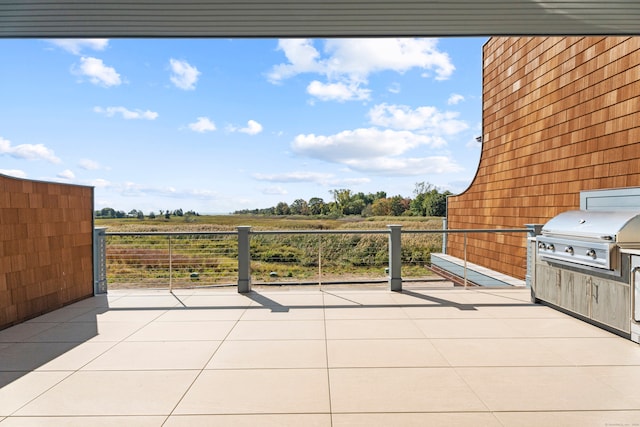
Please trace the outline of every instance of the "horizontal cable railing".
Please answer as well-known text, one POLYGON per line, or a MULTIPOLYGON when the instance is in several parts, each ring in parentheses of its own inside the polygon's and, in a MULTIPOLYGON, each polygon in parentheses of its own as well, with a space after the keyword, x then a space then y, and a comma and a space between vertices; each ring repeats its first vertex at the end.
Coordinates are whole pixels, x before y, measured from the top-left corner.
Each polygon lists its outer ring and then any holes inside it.
POLYGON ((239 291, 247 291, 252 284, 300 284, 383 283, 388 281, 392 289, 401 287, 402 280, 428 280, 435 277, 430 269, 432 253, 443 252, 447 234, 464 234, 465 282, 466 280, 466 242, 468 233, 530 233, 529 229, 516 228, 512 229, 402 230, 400 226, 389 226, 388 230, 252 230, 248 227, 238 227, 238 231, 194 232, 104 232, 100 235, 106 242, 103 262, 108 288, 179 288, 205 286, 238 286, 239 291))

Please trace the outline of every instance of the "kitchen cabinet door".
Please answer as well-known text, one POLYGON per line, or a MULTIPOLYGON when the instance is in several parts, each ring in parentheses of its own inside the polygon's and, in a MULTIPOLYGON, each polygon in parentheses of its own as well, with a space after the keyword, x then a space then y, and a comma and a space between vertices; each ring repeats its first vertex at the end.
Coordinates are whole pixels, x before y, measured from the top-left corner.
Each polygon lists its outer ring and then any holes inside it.
POLYGON ((622 283, 597 278, 593 277, 591 287, 591 318, 596 321, 625 332, 630 332, 630 286, 622 283))

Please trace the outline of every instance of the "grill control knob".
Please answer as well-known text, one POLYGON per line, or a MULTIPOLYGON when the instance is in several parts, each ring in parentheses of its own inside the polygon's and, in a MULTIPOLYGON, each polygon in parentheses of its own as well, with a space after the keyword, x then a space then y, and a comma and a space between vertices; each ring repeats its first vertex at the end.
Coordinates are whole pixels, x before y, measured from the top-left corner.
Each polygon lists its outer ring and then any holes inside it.
POLYGON ((547 249, 551 251, 555 251, 555 246, 553 244, 549 244, 548 246, 547 244, 547 249))
POLYGON ((547 248, 546 247, 545 243, 541 242, 539 242, 538 245, 538 249, 539 249, 543 250, 547 248))
POLYGON ((589 249, 586 253, 586 255, 595 259, 596 258, 596 254, 595 250, 591 249, 589 249))
POLYGON ((574 254, 574 250, 573 247, 569 246, 567 247, 566 247, 564 251, 569 254, 572 255, 574 254))

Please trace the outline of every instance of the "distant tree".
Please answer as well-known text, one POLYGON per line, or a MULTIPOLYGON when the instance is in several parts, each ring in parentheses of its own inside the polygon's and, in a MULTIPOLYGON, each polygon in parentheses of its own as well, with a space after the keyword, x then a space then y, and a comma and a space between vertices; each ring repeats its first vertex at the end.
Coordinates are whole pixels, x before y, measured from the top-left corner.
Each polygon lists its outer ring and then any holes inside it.
POLYGON ((144 220, 144 213, 142 211, 138 211, 136 215, 137 219, 142 220, 144 220))
POLYGON ((149 219, 155 219, 156 217, 156 215, 152 210, 149 214, 149 219))
POLYGON ((301 199, 296 199, 289 207, 290 209, 290 213, 296 215, 309 215, 309 212, 310 213, 308 204, 305 200, 301 199))
POLYGON ((290 209, 287 203, 285 202, 280 202, 276 205, 275 210, 275 214, 278 215, 289 215, 290 213, 290 209))
POLYGON ((332 194, 338 210, 342 214, 346 214, 345 210, 351 201, 352 199, 352 195, 351 190, 347 189, 339 189, 337 190, 330 190, 331 195, 332 194))
POLYGON ((433 216, 442 217, 446 216, 446 209, 447 197, 453 193, 447 191, 440 193, 436 191, 431 193, 429 197, 425 201, 425 212, 426 216, 433 216))
POLYGON ((314 197, 310 199, 309 200, 308 205, 310 212, 310 214, 315 215, 322 215, 327 213, 327 210, 326 205, 323 199, 318 197, 314 197))
POLYGON ((126 213, 124 211, 120 210, 119 210, 115 212, 115 217, 118 218, 124 218, 126 217, 126 213))
POLYGON ((174 211, 174 215, 180 217, 182 217, 184 214, 182 209, 178 209, 174 211))
POLYGON ((391 200, 386 198, 380 198, 375 200, 372 206, 372 211, 373 215, 378 216, 390 216, 392 212, 391 209, 391 200))
POLYGON ((106 218, 115 218, 116 216, 116 211, 112 208, 108 207, 104 207, 106 208, 101 209, 101 217, 106 218))

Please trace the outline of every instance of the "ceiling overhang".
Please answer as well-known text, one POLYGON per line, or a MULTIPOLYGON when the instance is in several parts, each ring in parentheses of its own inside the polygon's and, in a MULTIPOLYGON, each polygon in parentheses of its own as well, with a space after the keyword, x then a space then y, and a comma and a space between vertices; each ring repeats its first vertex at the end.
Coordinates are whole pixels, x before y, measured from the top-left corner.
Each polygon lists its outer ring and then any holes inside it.
POLYGON ((321 37, 446 36, 538 35, 640 35, 640 0, 589 0, 583 1, 561 0, 181 0, 0 0, 0 38, 113 37, 321 37))

